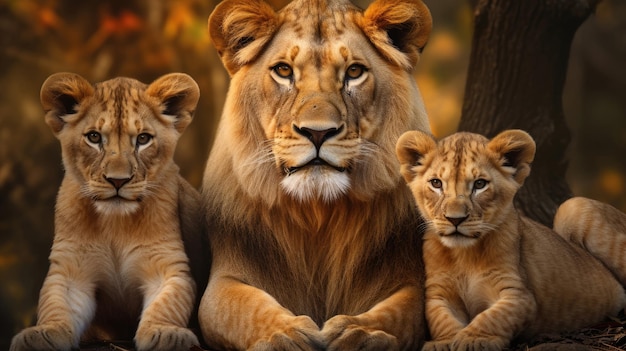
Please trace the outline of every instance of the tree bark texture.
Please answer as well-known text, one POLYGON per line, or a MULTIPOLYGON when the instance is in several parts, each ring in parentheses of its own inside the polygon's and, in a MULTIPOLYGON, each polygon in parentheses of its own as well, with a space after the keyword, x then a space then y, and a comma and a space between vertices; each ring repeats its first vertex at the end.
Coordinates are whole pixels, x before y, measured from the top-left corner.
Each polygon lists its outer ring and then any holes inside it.
POLYGON ((475 132, 491 137, 506 129, 522 129, 530 133, 537 143, 537 151, 531 174, 517 195, 516 206, 530 217, 551 227, 557 206, 572 195, 565 178, 567 165, 566 152, 570 139, 570 134, 563 115, 562 95, 571 43, 576 30, 593 11, 598 1, 590 0, 480 0, 475 8, 473 41, 459 130, 475 132))

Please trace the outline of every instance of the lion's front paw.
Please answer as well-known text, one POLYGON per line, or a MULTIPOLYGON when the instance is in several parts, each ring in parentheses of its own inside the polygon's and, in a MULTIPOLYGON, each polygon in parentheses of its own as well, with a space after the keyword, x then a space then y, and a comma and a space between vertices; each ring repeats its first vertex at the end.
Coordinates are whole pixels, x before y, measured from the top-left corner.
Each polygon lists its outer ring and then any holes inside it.
POLYGON ((31 351, 35 350, 40 351, 48 350, 53 351, 59 351, 70 350, 78 340, 70 331, 69 329, 58 326, 53 326, 43 325, 28 328, 17 334, 12 340, 10 348, 10 351, 31 351))
POLYGON ((194 333, 188 329, 175 326, 165 325, 151 325, 148 327, 140 327, 137 331, 135 338, 135 344, 138 351, 188 351, 193 345, 199 345, 198 340, 194 333))
POLYGON ((451 349, 461 351, 498 351, 504 349, 508 344, 508 340, 501 337, 495 336, 466 336, 460 333, 454 340, 452 344, 451 349))
POLYGON ((359 325, 356 318, 344 315, 338 315, 328 320, 324 325, 322 331, 322 335, 328 346, 327 350, 331 351, 338 350, 398 350, 398 343, 396 337, 380 330, 374 329, 359 325))
POLYGON ((302 350, 323 350, 324 347, 318 326, 310 317, 304 316, 297 316, 292 319, 290 323, 280 330, 275 331, 268 339, 262 340, 254 344, 249 350, 258 351, 279 351, 302 350))

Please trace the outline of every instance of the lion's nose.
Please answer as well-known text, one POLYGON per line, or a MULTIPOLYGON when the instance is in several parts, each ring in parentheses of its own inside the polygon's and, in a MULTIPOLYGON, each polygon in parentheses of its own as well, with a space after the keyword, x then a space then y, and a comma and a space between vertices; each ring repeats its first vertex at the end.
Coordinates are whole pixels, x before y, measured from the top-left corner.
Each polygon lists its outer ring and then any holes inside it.
POLYGON ((455 217, 450 217, 446 216, 445 218, 456 227, 466 220, 469 216, 455 217))
POLYGON ((309 139, 313 143, 315 147, 319 150, 323 143, 327 140, 338 134, 342 131, 343 127, 335 128, 331 128, 322 130, 318 130, 310 128, 304 127, 300 128, 294 125, 294 130, 299 134, 309 139))
POLYGON ((105 177, 106 181, 113 185, 114 186, 116 190, 118 190, 132 179, 130 178, 113 178, 105 177))

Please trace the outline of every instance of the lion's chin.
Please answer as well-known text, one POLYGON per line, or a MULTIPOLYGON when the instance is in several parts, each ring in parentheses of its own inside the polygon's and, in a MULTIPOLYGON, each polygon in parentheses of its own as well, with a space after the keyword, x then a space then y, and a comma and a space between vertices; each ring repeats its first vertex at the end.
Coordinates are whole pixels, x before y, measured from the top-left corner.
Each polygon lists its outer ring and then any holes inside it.
POLYGON ((302 169, 297 172, 285 176, 281 182, 282 189, 289 195, 303 202, 315 200, 321 200, 325 202, 331 202, 346 194, 350 187, 350 178, 345 172, 341 172, 326 166, 316 166, 302 169))
POLYGON ((140 202, 138 201, 127 200, 119 197, 115 197, 110 199, 104 200, 99 200, 94 202, 95 210, 100 214, 106 216, 125 216, 130 215, 134 213, 138 210, 140 206, 140 202))

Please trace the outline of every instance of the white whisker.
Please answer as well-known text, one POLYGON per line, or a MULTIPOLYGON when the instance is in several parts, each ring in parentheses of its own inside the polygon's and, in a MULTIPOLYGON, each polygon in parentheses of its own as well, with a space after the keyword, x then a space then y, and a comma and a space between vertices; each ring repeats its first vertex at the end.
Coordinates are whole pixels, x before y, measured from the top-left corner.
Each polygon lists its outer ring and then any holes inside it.
POLYGON ((358 163, 362 163, 369 164, 372 158, 375 158, 379 154, 381 150, 379 146, 371 142, 366 140, 362 140, 362 141, 359 145, 359 157, 355 161, 358 163))
POLYGON ((275 157, 272 151, 273 140, 265 140, 259 147, 252 155, 248 156, 242 164, 243 167, 254 167, 263 165, 267 164, 271 164, 275 162, 275 157))
POLYGON ((425 232, 429 230, 432 226, 433 221, 431 220, 429 220, 423 219, 421 223, 417 226, 417 231, 420 232, 425 232))
POLYGON ((79 193, 80 197, 88 198, 92 200, 93 201, 97 200, 99 197, 98 195, 94 193, 90 186, 87 184, 83 184, 80 188, 79 193))

